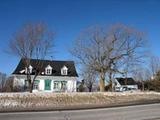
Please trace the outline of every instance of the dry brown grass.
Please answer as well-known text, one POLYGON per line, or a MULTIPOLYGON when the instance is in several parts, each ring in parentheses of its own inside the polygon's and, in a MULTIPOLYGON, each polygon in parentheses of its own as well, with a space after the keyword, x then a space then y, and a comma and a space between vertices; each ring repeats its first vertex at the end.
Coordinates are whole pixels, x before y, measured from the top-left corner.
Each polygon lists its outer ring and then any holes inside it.
POLYGON ((152 92, 144 92, 124 93, 115 93, 106 92, 102 93, 4 93, 0 94, 0 111, 10 111, 17 110, 15 111, 26 110, 50 110, 63 109, 78 108, 82 108, 96 106, 103 106, 121 104, 126 103, 130 103, 138 101, 146 101, 151 100, 149 101, 156 100, 160 100, 160 93, 152 92))

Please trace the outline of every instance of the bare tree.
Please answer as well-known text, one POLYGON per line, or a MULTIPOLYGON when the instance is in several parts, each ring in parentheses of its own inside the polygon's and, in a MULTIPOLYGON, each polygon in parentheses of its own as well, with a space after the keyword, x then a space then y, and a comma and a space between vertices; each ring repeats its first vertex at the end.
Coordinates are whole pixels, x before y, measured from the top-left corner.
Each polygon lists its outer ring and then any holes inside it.
POLYGON ((144 64, 146 65, 139 65, 132 68, 133 70, 132 69, 132 74, 135 80, 140 82, 141 84, 142 82, 142 90, 144 90, 144 83, 147 83, 147 80, 149 80, 148 82, 152 80, 154 81, 152 82, 155 82, 157 77, 157 74, 160 70, 160 58, 156 56, 152 55, 151 55, 147 57, 147 63, 144 64))
POLYGON ((14 92, 13 87, 13 82, 14 78, 11 76, 7 78, 6 81, 5 88, 5 92, 14 92))
POLYGON ((90 93, 91 91, 92 93, 94 83, 96 82, 97 75, 96 71, 95 71, 89 67, 85 67, 83 70, 83 71, 82 75, 84 79, 84 83, 88 89, 90 93))
MULTIPOLYGON (((100 74, 99 75, 100 79, 99 78, 100 87, 100 91, 104 91, 106 75, 107 72, 114 73, 124 73, 124 71, 123 70, 126 64, 124 63, 128 62, 130 65, 135 63, 141 60, 139 59, 142 58, 142 52, 144 44, 143 33, 136 30, 132 28, 119 24, 117 24, 112 26, 108 29, 105 27, 95 26, 97 27, 92 27, 86 30, 80 34, 80 36, 75 42, 74 47, 71 51, 71 52, 77 59, 81 64, 85 66, 89 66, 95 71, 100 74)), ((111 82, 112 82, 111 77, 109 77, 111 82)))
POLYGON ((150 71, 152 75, 153 78, 157 73, 159 70, 160 72, 160 58, 152 55, 151 57, 150 55, 150 62, 149 63, 150 71))
POLYGON ((29 83, 29 91, 32 92, 34 83, 34 81, 38 75, 42 72, 42 64, 39 60, 39 59, 43 59, 49 54, 50 54, 53 47, 54 39, 54 33, 48 30, 47 26, 46 25, 42 23, 38 23, 34 24, 32 23, 28 23, 30 24, 23 25, 25 26, 16 33, 16 34, 10 42, 9 46, 10 50, 10 52, 24 59, 24 63, 27 71, 27 79, 29 83), (36 68, 35 67, 32 74, 30 70, 31 60, 31 59, 37 59, 36 68), (34 72, 34 76, 33 74, 34 72))
POLYGON ((144 90, 144 85, 145 81, 150 80, 151 76, 150 70, 146 67, 142 66, 136 66, 132 72, 132 75, 135 80, 141 83, 142 87, 143 92, 144 90))

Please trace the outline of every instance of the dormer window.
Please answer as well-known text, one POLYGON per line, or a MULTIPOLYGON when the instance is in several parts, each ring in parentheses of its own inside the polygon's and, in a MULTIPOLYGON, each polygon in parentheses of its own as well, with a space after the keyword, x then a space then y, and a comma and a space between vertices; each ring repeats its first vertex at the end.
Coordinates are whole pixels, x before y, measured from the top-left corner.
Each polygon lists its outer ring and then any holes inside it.
POLYGON ((61 69, 61 75, 67 75, 68 73, 68 68, 65 66, 64 65, 61 69))
POLYGON ((67 70, 62 70, 62 75, 67 75, 67 70))
POLYGON ((46 74, 50 75, 51 73, 52 75, 51 69, 47 69, 46 72, 46 74))
POLYGON ((45 74, 50 75, 52 74, 52 68, 49 64, 45 69, 45 74))
MULTIPOLYGON (((30 64, 28 68, 30 75, 32 72, 33 67, 31 65, 30 64)), ((27 66, 25 69, 25 73, 27 74, 27 66)))

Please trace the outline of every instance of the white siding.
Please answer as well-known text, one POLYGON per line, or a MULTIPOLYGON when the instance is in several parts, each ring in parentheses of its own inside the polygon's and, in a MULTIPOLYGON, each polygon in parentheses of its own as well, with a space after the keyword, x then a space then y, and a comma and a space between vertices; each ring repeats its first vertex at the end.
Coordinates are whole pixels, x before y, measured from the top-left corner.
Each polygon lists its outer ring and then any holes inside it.
POLYGON ((22 86, 20 87, 24 86, 25 81, 24 83, 25 79, 22 77, 17 76, 15 77, 14 78, 13 86, 22 86))
POLYGON ((40 80, 39 85, 39 90, 42 91, 44 90, 44 80, 40 79, 38 80, 40 80))
MULTIPOLYGON (((54 89, 54 81, 66 81, 67 83, 67 92, 76 92, 76 83, 77 77, 60 76, 59 76, 38 76, 37 75, 36 80, 39 80, 39 91, 53 92, 54 91, 53 87, 54 89), (51 80, 51 90, 45 90, 45 80, 51 80)), ((26 75, 14 75, 14 86, 15 86, 19 85, 23 87, 25 85, 26 75)), ((33 92, 35 92, 38 90, 33 90, 33 92)), ((32 77, 33 79, 33 76, 32 77)))
POLYGON ((67 91, 70 92, 76 92, 76 80, 68 80, 67 85, 67 91))

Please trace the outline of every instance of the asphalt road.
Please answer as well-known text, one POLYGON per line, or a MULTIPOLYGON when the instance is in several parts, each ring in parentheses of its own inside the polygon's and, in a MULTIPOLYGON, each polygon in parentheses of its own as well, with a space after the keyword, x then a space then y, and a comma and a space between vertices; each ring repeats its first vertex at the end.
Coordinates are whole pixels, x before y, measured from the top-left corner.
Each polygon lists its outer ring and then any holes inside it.
POLYGON ((58 111, 40 112, 27 112, 9 113, 0 113, 0 120, 160 120, 160 104, 149 104, 147 105, 128 106, 126 107, 116 107, 112 108, 96 109, 84 110, 58 111))

